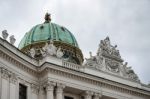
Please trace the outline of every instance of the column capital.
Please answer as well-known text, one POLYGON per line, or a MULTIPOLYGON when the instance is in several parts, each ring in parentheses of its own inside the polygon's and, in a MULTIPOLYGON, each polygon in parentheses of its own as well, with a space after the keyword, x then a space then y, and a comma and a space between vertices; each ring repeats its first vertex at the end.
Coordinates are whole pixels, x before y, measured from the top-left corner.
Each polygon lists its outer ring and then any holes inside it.
POLYGON ((94 92, 93 96, 94 94, 94 99, 98 99, 102 97, 102 93, 98 93, 94 92))
POLYGON ((33 84, 31 84, 31 87, 32 93, 38 94, 38 93, 40 89, 41 88, 37 85, 33 84))
POLYGON ((94 92, 86 90, 84 93, 86 95, 90 95, 90 96, 94 94, 92 93, 94 92))
POLYGON ((56 86, 56 83, 52 81, 47 81, 45 85, 47 91, 53 91, 55 86, 56 86))
POLYGON ((63 92, 64 87, 65 89, 65 84, 59 83, 57 83, 57 87, 56 91, 59 92, 63 92))
POLYGON ((7 80, 9 80, 9 75, 10 77, 9 73, 10 74, 8 70, 2 67, 1 66, 0 71, 2 76, 1 77, 7 80))
POLYGON ((16 83, 18 79, 17 80, 17 75, 14 73, 10 73, 10 83, 16 84, 16 83))
POLYGON ((86 99, 91 99, 93 94, 93 92, 91 91, 86 90, 83 94, 83 95, 85 98, 86 99))

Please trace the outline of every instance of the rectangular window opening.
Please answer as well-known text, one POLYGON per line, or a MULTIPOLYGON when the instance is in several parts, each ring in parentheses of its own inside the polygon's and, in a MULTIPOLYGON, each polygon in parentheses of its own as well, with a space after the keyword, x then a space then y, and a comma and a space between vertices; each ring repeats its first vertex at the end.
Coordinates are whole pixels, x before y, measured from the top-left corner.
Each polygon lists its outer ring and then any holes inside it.
POLYGON ((68 96, 64 96, 64 99, 75 99, 72 97, 68 96))
POLYGON ((27 86, 23 85, 24 84, 19 84, 19 99, 27 99, 27 86))

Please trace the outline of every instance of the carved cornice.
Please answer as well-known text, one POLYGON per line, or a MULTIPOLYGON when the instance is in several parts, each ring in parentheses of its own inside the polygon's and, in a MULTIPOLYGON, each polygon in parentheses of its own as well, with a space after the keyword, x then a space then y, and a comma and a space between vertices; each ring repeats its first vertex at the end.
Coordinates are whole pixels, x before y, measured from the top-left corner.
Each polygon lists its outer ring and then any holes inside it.
MULTIPOLYGON (((89 74, 87 74, 79 72, 76 74, 71 73, 67 72, 70 71, 70 70, 74 72, 76 72, 76 70, 64 68, 65 67, 59 67, 62 68, 66 69, 66 71, 63 71, 55 69, 48 67, 42 70, 43 71, 38 71, 38 68, 43 68, 41 67, 37 67, 37 70, 33 70, 33 69, 28 67, 15 59, 11 56, 1 51, 0 52, 0 56, 1 58, 6 60, 11 63, 25 71, 37 77, 42 74, 45 73, 45 69, 48 72, 56 74, 60 76, 67 77, 73 79, 74 79, 85 82, 85 83, 89 83, 95 85, 103 87, 101 88, 106 88, 113 89, 113 90, 125 93, 130 94, 141 96, 149 96, 149 94, 150 92, 145 90, 140 90, 142 89, 132 87, 125 85, 115 82, 107 80, 105 80, 101 78, 93 76, 89 76, 89 74)), ((9 77, 9 73, 6 72, 8 71, 2 70, 1 71, 2 77, 6 79, 10 78, 9 77)))
POLYGON ((38 72, 34 70, 23 64, 17 60, 13 58, 7 54, 1 51, 0 52, 0 56, 3 60, 4 59, 12 64, 13 64, 18 67, 27 72, 35 76, 39 75, 38 74, 38 72))
POLYGON ((50 68, 46 68, 44 71, 43 69, 43 73, 45 70, 47 71, 54 74, 68 78, 75 79, 83 82, 88 83, 99 86, 99 87, 103 88, 107 88, 112 90, 121 92, 134 95, 139 96, 149 96, 149 94, 150 92, 146 91, 131 87, 126 85, 120 84, 116 82, 110 81, 95 77, 87 78, 87 75, 86 74, 82 74, 82 76, 80 75, 81 76, 73 74, 72 74, 67 71, 63 72, 65 71, 62 71, 50 68))

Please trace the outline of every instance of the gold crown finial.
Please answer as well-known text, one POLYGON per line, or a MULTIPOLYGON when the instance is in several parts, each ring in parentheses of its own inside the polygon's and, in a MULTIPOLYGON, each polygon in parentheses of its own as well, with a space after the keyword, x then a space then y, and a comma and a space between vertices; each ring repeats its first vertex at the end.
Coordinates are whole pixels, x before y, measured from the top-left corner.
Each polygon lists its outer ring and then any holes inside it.
POLYGON ((45 23, 49 23, 51 20, 51 14, 49 14, 48 11, 45 15, 45 23))

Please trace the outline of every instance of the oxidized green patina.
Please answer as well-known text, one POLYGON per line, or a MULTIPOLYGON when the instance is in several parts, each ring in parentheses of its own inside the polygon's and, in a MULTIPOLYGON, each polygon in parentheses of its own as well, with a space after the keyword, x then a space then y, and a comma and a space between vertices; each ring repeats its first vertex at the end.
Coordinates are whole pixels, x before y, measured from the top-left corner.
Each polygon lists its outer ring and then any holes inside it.
POLYGON ((75 47, 79 47, 78 46, 77 42, 75 38, 69 30, 64 27, 61 26, 54 23, 48 22, 47 23, 39 24, 35 26, 28 32, 27 32, 21 41, 18 47, 20 48, 18 49, 21 49, 29 45, 40 42, 45 42, 51 40, 58 41, 69 44, 75 47))

